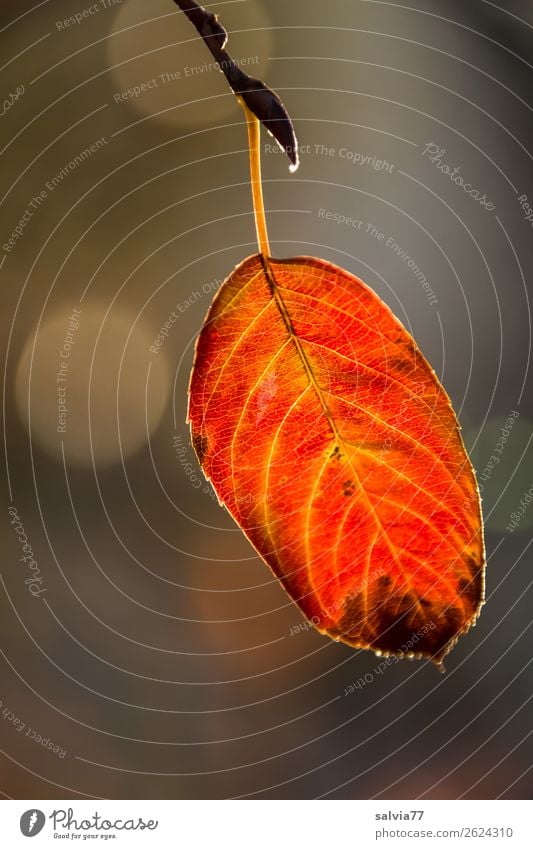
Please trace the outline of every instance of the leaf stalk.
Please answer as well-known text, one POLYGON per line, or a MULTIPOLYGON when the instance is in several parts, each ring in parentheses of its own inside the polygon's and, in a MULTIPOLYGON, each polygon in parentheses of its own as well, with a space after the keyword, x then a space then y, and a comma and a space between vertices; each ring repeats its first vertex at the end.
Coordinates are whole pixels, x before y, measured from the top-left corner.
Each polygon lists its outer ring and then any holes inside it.
POLYGON ((239 97, 239 101, 244 111, 247 123, 249 149, 250 169, 254 214, 259 252, 265 261, 269 259, 270 252, 262 188, 260 144, 260 122, 253 112, 248 108, 243 99, 239 97))

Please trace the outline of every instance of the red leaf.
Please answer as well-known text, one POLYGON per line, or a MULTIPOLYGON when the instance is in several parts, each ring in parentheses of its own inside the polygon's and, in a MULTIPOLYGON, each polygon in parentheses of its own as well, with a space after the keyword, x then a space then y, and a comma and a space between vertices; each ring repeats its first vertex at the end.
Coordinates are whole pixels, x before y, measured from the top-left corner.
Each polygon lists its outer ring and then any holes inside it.
POLYGON ((189 411, 193 442, 201 464, 221 500, 290 595, 319 630, 350 645, 390 653, 432 657, 438 664, 478 615, 483 595, 484 548, 477 486, 448 396, 409 334, 370 288, 356 277, 324 261, 308 257, 263 261, 259 255, 246 259, 225 282, 214 300, 197 344, 190 388, 189 411))

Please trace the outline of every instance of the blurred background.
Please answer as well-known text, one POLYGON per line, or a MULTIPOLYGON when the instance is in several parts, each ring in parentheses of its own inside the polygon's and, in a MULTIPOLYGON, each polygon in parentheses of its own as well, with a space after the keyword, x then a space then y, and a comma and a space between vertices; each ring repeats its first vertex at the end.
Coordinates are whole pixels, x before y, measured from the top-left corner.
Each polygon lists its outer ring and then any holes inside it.
POLYGON ((0 603, 0 791, 11 798, 527 798, 531 790, 531 563, 533 468, 530 360, 533 202, 532 129, 533 7, 526 1, 415 0, 414 6, 379 0, 226 0, 210 4, 230 33, 229 51, 251 75, 260 77, 280 93, 293 118, 302 149, 300 169, 293 175, 270 137, 263 133, 264 190, 273 255, 314 254, 343 266, 373 287, 414 335, 453 399, 482 488, 487 550, 487 602, 477 625, 452 651, 442 677, 430 663, 403 661, 378 672, 379 660, 315 634, 218 503, 198 468, 184 418, 194 342, 215 291, 237 263, 256 250, 243 115, 204 45, 171 0, 3 0, 0 11, 2 55, 0 316, 4 367, 0 603))

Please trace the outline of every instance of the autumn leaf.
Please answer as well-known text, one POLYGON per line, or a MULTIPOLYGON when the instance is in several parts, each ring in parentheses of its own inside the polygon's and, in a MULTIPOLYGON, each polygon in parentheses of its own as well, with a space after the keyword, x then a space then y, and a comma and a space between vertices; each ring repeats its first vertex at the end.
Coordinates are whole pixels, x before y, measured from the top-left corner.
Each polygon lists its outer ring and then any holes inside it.
MULTIPOLYGON (((479 493, 448 395, 407 331, 374 292, 353 274, 314 257, 271 258, 262 195, 259 146, 260 120, 275 134, 293 164, 297 166, 297 143, 291 121, 277 95, 257 80, 237 80, 224 70, 243 107, 247 119, 255 221, 260 253, 243 261, 219 289, 198 339, 190 385, 188 417, 195 451, 220 500, 293 599, 319 631, 356 648, 369 648, 379 653, 432 658, 438 664, 478 616, 484 594, 484 549, 479 493)), ((176 0, 216 56, 221 57, 227 35, 215 17, 192 0, 176 0)))
POLYGON ((391 653, 410 652, 440 660, 477 616, 483 591, 483 545, 477 488, 449 399, 409 334, 372 290, 353 275, 322 260, 309 257, 265 261, 257 255, 245 260, 224 283, 215 299, 198 341, 190 389, 189 417, 195 449, 205 473, 223 503, 293 599, 320 631, 351 645, 391 653))

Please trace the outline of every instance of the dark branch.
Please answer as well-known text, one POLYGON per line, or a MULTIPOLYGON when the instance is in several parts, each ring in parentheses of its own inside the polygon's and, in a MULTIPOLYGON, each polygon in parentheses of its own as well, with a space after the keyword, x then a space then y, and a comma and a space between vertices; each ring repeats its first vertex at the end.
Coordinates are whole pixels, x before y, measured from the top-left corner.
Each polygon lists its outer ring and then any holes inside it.
POLYGON ((292 164, 291 170, 296 170, 299 164, 298 145, 292 122, 279 96, 261 81, 250 77, 241 70, 224 48, 227 42, 227 33, 214 14, 208 11, 193 0, 174 0, 200 34, 225 76, 234 93, 242 99, 250 111, 257 117, 286 153, 292 164))

